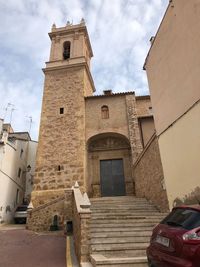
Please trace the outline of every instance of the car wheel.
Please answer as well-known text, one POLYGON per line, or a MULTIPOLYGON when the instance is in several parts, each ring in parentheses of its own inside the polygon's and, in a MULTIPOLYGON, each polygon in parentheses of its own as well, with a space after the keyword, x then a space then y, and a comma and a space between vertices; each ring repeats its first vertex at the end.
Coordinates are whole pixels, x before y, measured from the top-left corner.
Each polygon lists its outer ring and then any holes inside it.
POLYGON ((148 258, 148 266, 151 267, 157 267, 154 265, 153 264, 148 258))

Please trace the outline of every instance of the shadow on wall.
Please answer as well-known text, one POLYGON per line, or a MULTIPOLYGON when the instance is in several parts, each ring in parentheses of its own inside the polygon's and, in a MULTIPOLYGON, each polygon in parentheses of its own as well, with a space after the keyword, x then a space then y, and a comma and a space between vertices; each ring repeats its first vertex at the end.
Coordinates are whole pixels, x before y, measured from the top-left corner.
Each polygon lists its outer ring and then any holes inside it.
POLYGON ((200 187, 196 187, 190 194, 186 195, 181 199, 182 198, 176 198, 173 202, 173 207, 185 204, 186 205, 200 204, 200 187))

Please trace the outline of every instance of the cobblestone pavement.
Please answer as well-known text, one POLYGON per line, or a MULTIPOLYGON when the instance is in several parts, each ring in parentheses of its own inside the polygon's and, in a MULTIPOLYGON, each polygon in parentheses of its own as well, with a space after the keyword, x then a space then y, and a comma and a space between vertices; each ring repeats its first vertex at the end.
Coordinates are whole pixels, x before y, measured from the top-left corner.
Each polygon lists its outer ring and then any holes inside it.
POLYGON ((66 240, 65 236, 61 233, 56 232, 39 234, 26 230, 21 226, 0 226, 0 267, 66 267, 66 240))

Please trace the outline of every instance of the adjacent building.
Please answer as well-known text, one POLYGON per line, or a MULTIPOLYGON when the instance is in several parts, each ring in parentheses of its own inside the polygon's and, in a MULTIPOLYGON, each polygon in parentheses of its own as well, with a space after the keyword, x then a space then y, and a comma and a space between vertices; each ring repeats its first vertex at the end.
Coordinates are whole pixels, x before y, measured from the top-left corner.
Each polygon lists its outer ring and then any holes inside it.
POLYGON ((36 150, 37 146, 37 142, 31 140, 28 132, 14 132, 10 124, 4 124, 0 118, 0 223, 8 223, 13 221, 14 213, 18 205, 29 202, 33 184, 33 175, 35 164, 36 150))
POLYGON ((170 207, 182 203, 196 203, 200 201, 200 166, 199 162, 200 156, 200 79, 199 71, 200 67, 200 55, 199 51, 200 45, 200 37, 199 33, 200 23, 200 0, 171 0, 156 35, 152 40, 152 44, 145 63, 144 68, 146 69, 150 90, 156 129, 160 150, 166 188, 168 198, 170 207))

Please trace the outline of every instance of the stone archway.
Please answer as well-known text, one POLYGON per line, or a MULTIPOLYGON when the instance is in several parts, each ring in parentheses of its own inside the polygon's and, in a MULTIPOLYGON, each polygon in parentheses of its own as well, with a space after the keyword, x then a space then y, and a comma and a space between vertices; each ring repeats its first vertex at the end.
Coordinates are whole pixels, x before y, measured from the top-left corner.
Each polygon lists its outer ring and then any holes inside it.
POLYGON ((112 133, 105 133, 94 136, 88 140, 88 144, 87 147, 88 151, 87 174, 87 182, 88 192, 91 197, 109 196, 126 195, 132 195, 134 191, 133 188, 132 172, 131 163, 131 150, 129 140, 124 136, 120 134, 112 133))

